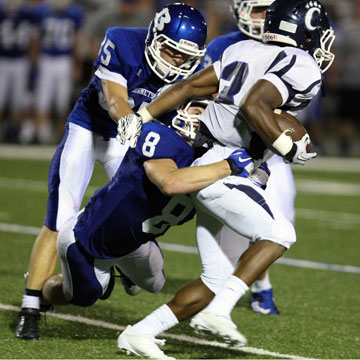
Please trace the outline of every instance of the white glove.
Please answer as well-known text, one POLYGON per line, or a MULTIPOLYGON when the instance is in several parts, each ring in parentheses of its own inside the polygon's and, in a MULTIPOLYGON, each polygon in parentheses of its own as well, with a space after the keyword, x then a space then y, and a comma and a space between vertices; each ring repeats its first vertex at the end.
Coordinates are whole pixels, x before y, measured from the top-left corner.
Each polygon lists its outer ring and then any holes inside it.
POLYGON ((316 152, 308 153, 306 149, 307 146, 310 142, 310 138, 309 134, 305 134, 300 140, 294 142, 293 148, 290 151, 290 152, 283 157, 285 163, 291 163, 297 165, 304 165, 306 161, 316 157, 317 153, 316 152))
POLYGON ((131 141, 130 142, 130 147, 134 148, 136 146, 137 140, 140 135, 142 127, 143 121, 140 115, 132 113, 122 117, 118 121, 118 126, 117 128, 118 134, 116 138, 123 146, 127 140, 131 141))

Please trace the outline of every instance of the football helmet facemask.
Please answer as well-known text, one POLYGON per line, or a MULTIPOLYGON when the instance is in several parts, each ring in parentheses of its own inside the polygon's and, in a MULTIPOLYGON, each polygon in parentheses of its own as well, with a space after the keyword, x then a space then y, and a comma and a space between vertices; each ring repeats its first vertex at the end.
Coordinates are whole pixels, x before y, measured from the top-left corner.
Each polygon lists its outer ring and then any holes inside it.
POLYGON ((173 82, 179 78, 186 78, 192 74, 200 63, 200 59, 205 53, 205 45, 207 37, 207 26, 204 18, 198 10, 190 6, 179 3, 175 3, 166 6, 156 14, 154 19, 150 24, 146 41, 145 56, 148 64, 154 73, 160 78, 167 83, 173 82), (165 44, 175 50, 187 55, 188 57, 186 61, 178 67, 171 64, 161 57, 160 51, 165 44))
POLYGON ((182 137, 188 140, 193 142, 196 137, 196 133, 199 126, 199 117, 202 113, 190 114, 189 112, 190 108, 195 107, 200 107, 204 109, 206 108, 210 101, 210 99, 204 98, 199 99, 193 99, 186 103, 177 110, 177 114, 172 120, 172 128, 179 132, 182 137))
POLYGON ((267 9, 264 30, 263 41, 266 43, 278 43, 296 47, 308 52, 315 59, 323 74, 331 65, 335 56, 330 50, 335 38, 334 31, 330 25, 329 18, 323 5, 317 0, 277 0, 267 9))
POLYGON ((252 19, 251 14, 255 8, 267 8, 272 4, 274 0, 233 0, 233 10, 239 29, 246 35, 251 38, 262 41, 263 30, 264 24, 264 19, 252 19))

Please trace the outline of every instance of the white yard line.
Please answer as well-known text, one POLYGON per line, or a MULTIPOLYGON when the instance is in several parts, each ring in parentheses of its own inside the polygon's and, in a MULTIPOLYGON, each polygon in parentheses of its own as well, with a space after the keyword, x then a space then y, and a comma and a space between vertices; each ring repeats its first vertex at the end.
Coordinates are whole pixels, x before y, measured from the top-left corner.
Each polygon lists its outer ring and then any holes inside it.
MULTIPOLYGON (((287 258, 281 258, 276 261, 276 264, 319 270, 324 270, 342 272, 347 273, 360 274, 360 267, 345 265, 331 264, 312 261, 299 259, 287 258)), ((12 224, 0 223, 0 232, 16 233, 20 234, 31 235, 37 236, 40 230, 40 228, 29 226, 25 226, 17 224, 12 224)), ((198 254, 198 250, 195 246, 191 246, 178 244, 167 243, 159 241, 159 243, 162 250, 173 252, 185 253, 190 254, 198 254)))
MULTIPOLYGON (((81 316, 77 316, 66 314, 59 313, 47 312, 46 316, 57 318, 62 320, 76 322, 93 326, 100 327, 113 330, 121 331, 125 329, 125 326, 115 324, 99 320, 92 319, 81 316)), ((164 333, 159 336, 165 337, 176 340, 198 345, 204 345, 224 348, 228 348, 226 344, 221 343, 214 341, 209 341, 185 335, 181 335, 169 334, 164 333)), ((276 358, 280 358, 298 360, 310 360, 310 358, 306 358, 301 356, 285 354, 270 351, 251 347, 242 347, 241 350, 235 349, 241 352, 260 355, 272 356, 276 358)), ((0 309, 10 311, 20 311, 20 308, 12 305, 4 304, 0 303, 0 309)))

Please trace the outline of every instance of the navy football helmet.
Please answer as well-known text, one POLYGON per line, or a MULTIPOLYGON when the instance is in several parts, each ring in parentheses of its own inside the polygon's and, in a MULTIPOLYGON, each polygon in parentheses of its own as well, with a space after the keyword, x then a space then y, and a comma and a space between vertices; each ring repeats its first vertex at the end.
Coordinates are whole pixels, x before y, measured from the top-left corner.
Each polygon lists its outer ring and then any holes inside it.
POLYGON ((251 14, 255 8, 268 8, 272 4, 274 0, 233 0, 233 10, 239 29, 246 35, 251 38, 262 41, 263 30, 264 24, 265 19, 252 19, 251 14))
POLYGON ((330 66, 334 60, 335 56, 330 50, 335 38, 335 34, 330 24, 328 16, 324 7, 318 0, 277 0, 267 9, 264 30, 263 41, 267 43, 278 43, 296 47, 304 50, 314 57, 322 72, 325 72, 330 66))
POLYGON ((191 75, 199 64, 201 58, 205 53, 205 45, 207 37, 207 25, 204 18, 198 10, 185 4, 179 3, 175 3, 166 6, 156 14, 154 19, 150 24, 146 41, 145 57, 150 67, 158 77, 168 83, 175 81, 180 77, 185 78, 191 75), (187 60, 181 65, 177 67, 162 58, 160 54, 160 50, 164 44, 188 56, 187 60))

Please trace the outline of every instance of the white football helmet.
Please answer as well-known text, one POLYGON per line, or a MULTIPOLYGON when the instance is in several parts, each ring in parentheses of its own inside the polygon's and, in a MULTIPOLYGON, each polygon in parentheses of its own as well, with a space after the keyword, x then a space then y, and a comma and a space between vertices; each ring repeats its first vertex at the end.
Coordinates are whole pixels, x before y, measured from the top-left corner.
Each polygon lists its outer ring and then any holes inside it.
POLYGON ((189 113, 190 108, 196 107, 200 107, 205 109, 211 100, 206 98, 199 99, 193 99, 189 101, 182 106, 177 110, 177 114, 172 120, 172 127, 179 132, 181 136, 188 140, 192 141, 195 140, 196 134, 199 124, 199 117, 201 113, 197 111, 195 112, 189 113))
POLYGON ((268 8, 275 0, 233 0, 233 9, 234 13, 239 29, 246 35, 251 38, 262 41, 263 30, 264 24, 265 19, 253 19, 251 16, 253 9, 257 7, 263 7, 268 8))

